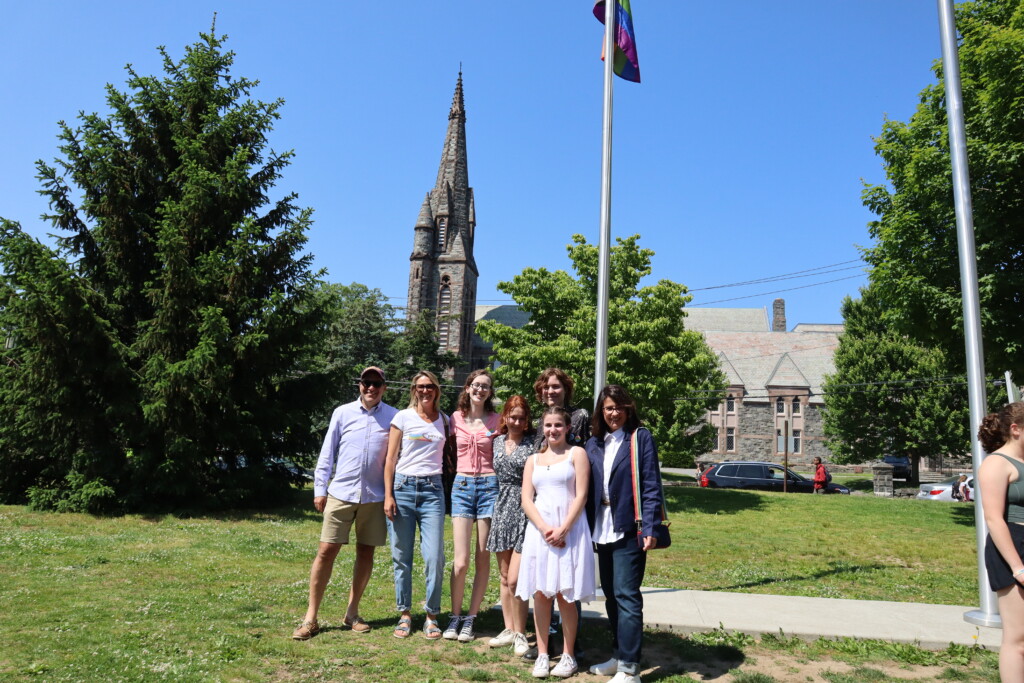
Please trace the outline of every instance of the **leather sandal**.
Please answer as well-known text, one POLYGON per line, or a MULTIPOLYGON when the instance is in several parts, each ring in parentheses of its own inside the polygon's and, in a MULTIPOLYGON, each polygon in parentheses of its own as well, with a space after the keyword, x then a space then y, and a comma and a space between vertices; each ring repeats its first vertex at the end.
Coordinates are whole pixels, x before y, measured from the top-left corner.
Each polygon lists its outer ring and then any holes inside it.
POLYGON ((367 633, 371 631, 371 626, 364 620, 359 615, 350 620, 347 616, 343 620, 343 624, 349 627, 353 632, 360 633, 367 633))
POLYGON ((394 637, 402 639, 410 637, 411 631, 411 617, 404 616, 400 618, 393 632, 394 637))
POLYGON ((321 630, 317 620, 306 620, 293 632, 292 637, 293 639, 303 641, 308 640, 318 634, 321 630))

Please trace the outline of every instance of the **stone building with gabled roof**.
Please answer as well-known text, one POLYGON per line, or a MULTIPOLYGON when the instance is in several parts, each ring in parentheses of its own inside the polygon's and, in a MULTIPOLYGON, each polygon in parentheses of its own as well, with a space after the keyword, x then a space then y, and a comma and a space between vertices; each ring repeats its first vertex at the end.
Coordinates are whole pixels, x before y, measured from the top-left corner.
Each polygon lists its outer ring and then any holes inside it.
POLYGON ((828 457, 821 428, 822 386, 826 374, 834 371, 833 357, 843 325, 798 324, 790 331, 786 330, 784 300, 776 299, 771 320, 764 309, 687 309, 687 328, 702 332, 708 344, 718 355, 721 366, 728 378, 726 397, 715 410, 708 411, 707 419, 718 431, 716 447, 699 460, 742 460, 779 461, 784 455, 785 441, 783 436, 788 424, 790 461, 807 463, 815 456, 828 457))

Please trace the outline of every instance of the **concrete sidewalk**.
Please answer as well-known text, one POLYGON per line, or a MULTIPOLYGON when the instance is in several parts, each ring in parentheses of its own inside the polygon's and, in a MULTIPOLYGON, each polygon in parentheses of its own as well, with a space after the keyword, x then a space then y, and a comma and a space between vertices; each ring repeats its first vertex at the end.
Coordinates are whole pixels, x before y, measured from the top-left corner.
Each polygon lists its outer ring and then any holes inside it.
MULTIPOLYGON (((766 633, 778 634, 780 630, 786 635, 807 639, 847 637, 909 643, 928 649, 945 649, 951 643, 969 646, 977 644, 993 652, 999 649, 1001 629, 974 626, 963 620, 963 615, 972 607, 910 603, 800 597, 652 588, 644 587, 644 622, 648 627, 685 634, 716 629, 722 626, 728 631, 738 631, 754 635, 766 633)), ((583 618, 607 619, 602 598, 583 606, 583 618)))

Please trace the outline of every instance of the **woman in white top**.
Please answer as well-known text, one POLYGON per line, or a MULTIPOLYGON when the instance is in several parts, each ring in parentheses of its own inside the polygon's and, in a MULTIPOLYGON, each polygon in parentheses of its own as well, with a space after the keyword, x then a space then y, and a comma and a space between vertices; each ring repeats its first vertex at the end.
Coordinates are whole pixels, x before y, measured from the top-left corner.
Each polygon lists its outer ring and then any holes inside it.
POLYGON ((534 598, 538 654, 533 671, 535 677, 557 676, 568 677, 577 671, 574 650, 578 619, 574 600, 591 601, 595 592, 594 559, 590 535, 583 511, 589 485, 590 467, 586 452, 581 448, 567 444, 566 437, 570 425, 568 412, 560 407, 550 407, 543 413, 542 422, 546 446, 527 460, 523 475, 522 506, 530 522, 526 530, 516 591, 516 595, 523 599, 534 598), (548 647, 551 603, 557 599, 562 620, 564 648, 561 659, 554 669, 550 669, 548 647))
POLYGON ((394 632, 394 637, 405 638, 411 634, 412 572, 415 532, 418 525, 420 532, 420 549, 425 564, 426 588, 424 634, 427 639, 436 640, 443 635, 437 623, 443 583, 444 555, 444 525, 445 507, 442 483, 442 468, 447 418, 439 409, 439 384, 435 375, 423 369, 412 378, 411 399, 408 408, 397 413, 391 424, 384 476, 385 499, 384 510, 387 517, 392 554, 397 609, 402 613, 394 632))

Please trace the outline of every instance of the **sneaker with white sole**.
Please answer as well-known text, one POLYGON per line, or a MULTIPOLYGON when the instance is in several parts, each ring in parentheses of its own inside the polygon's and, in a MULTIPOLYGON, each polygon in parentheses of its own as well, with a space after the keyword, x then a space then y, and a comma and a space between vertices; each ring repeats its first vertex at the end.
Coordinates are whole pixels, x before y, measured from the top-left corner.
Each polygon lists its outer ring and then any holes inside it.
POLYGON ((469 643, 474 641, 475 637, 474 623, 475 619, 475 615, 471 616, 467 616, 463 618, 461 628, 458 635, 458 641, 462 643, 469 643))
POLYGON ((455 640, 459 637, 460 625, 463 617, 456 615, 452 615, 448 625, 443 633, 443 638, 449 640, 455 640))
POLYGON ((615 657, 599 664, 592 665, 589 669, 589 672, 594 675, 605 676, 612 676, 618 673, 618 661, 615 657))
POLYGON ((566 678, 575 674, 578 670, 578 666, 576 661, 571 655, 563 654, 558 663, 550 672, 551 675, 562 678, 566 678))
POLYGON ((513 652, 515 656, 522 657, 529 649, 528 641, 524 633, 514 633, 513 646, 513 652))
POLYGON ((549 658, 547 654, 538 654, 532 672, 532 676, 536 678, 545 678, 549 676, 550 668, 549 658))
POLYGON ((514 640, 515 632, 511 629, 506 628, 496 636, 492 638, 488 641, 488 646, 492 648, 503 647, 513 644, 514 640))
POLYGON ((639 675, 632 674, 628 674, 624 672, 618 672, 613 678, 608 681, 608 683, 641 683, 641 679, 639 675))

